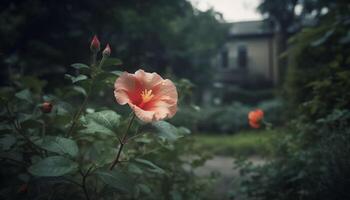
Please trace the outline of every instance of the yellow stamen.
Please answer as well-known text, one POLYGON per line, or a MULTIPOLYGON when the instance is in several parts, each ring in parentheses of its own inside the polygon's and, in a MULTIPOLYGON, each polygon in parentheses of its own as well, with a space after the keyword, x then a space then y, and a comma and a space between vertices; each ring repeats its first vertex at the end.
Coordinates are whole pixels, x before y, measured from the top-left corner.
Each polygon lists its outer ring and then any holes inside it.
POLYGON ((141 92, 142 102, 141 104, 144 104, 150 101, 154 96, 152 93, 152 90, 148 90, 146 89, 141 92))

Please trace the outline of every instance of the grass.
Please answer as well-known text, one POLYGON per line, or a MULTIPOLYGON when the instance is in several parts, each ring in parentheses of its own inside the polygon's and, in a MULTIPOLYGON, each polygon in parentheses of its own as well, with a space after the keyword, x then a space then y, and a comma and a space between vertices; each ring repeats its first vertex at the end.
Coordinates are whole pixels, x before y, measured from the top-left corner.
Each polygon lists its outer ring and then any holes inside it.
POLYGON ((281 137, 277 130, 261 130, 259 131, 243 131, 239 133, 231 135, 200 134, 194 135, 194 148, 198 150, 205 151, 212 153, 216 155, 235 156, 264 156, 268 157, 272 156, 275 148, 277 139, 281 137))

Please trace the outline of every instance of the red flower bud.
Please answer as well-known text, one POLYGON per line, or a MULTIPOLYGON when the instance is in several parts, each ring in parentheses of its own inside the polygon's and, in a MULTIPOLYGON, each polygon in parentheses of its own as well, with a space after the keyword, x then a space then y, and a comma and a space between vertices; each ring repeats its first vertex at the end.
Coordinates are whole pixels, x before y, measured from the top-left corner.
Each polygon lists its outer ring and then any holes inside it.
POLYGON ((41 105, 41 109, 43 113, 50 113, 52 110, 53 106, 51 102, 45 102, 41 105))
POLYGON ((95 34, 91 42, 90 47, 91 51, 94 52, 98 52, 100 49, 100 42, 96 35, 95 34))
POLYGON ((111 49, 109 44, 108 43, 103 51, 103 56, 110 56, 111 52, 111 49))

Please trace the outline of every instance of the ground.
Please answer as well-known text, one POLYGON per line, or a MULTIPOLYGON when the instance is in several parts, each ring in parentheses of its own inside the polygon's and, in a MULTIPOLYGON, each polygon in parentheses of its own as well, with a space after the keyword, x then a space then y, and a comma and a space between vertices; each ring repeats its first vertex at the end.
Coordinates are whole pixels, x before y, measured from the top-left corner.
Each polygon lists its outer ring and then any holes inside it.
MULTIPOLYGON (((232 135, 195 135, 195 147, 198 149, 210 149, 211 152, 214 152, 212 158, 206 161, 204 165, 195 169, 195 174, 200 177, 210 177, 213 173, 218 175, 214 183, 214 186, 212 194, 215 199, 226 200, 224 199, 229 199, 228 195, 231 190, 236 187, 239 180, 239 169, 235 161, 239 156, 243 156, 254 165, 262 165, 273 157, 273 144, 279 136, 278 131, 247 131, 232 135)), ((234 200, 240 200, 238 196, 234 200)))

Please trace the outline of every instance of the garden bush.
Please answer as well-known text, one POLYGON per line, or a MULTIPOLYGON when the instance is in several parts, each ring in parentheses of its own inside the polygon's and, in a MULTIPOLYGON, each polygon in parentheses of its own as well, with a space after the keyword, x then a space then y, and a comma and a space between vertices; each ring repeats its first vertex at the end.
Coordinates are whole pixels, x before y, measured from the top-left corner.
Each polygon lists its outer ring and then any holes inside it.
POLYGON ((12 81, 6 86, 0 88, 1 100, 0 146, 1 152, 0 176, 2 181, 0 185, 0 199, 139 199, 205 199, 203 191, 209 183, 204 179, 195 179, 193 168, 203 164, 205 160, 201 153, 191 150, 191 141, 185 136, 191 133, 187 128, 174 126, 168 122, 162 120, 175 114, 177 99, 176 88, 169 79, 164 80, 155 73, 149 73, 139 70, 134 74, 124 73, 115 70, 121 63, 120 59, 110 57, 111 51, 109 45, 103 50, 101 60, 97 60, 100 45, 96 37, 91 43, 92 57, 92 64, 74 63, 72 73, 64 75, 72 84, 68 86, 44 92, 45 83, 35 77, 14 75, 10 77, 12 81), (113 107, 107 106, 116 99, 119 104, 129 103, 132 112, 128 116, 117 112, 113 107), (192 161, 181 159, 189 151, 198 159, 192 161), (143 108, 158 103, 163 106, 147 110, 155 113, 147 114, 143 108), (190 167, 186 170, 182 168, 185 164, 190 167), (143 89, 147 86, 155 90, 143 89), (101 96, 108 99, 101 101, 101 96), (110 71, 111 66, 114 71, 110 71))
POLYGON ((340 1, 335 3, 324 2, 325 6, 332 8, 328 13, 319 18, 318 26, 305 28, 291 39, 292 45, 288 53, 292 57, 286 84, 287 98, 289 108, 287 112, 292 112, 294 118, 289 125, 290 130, 280 142, 277 158, 268 164, 257 167, 245 162, 241 162, 242 176, 241 187, 232 193, 246 199, 287 200, 303 199, 316 200, 327 200, 332 199, 337 200, 350 199, 350 195, 347 190, 350 186, 350 110, 349 92, 350 84, 350 61, 348 56, 350 52, 349 27, 349 3, 340 1))
POLYGON ((284 123, 283 102, 281 99, 273 99, 269 100, 263 101, 253 107, 249 105, 238 102, 235 102, 230 105, 219 106, 215 107, 207 107, 203 108, 198 111, 187 111, 188 115, 184 116, 183 119, 188 119, 192 121, 197 124, 197 130, 207 132, 234 133, 241 130, 248 129, 249 127, 247 116, 249 112, 254 108, 260 108, 266 113, 265 120, 278 126, 278 125, 284 123), (197 120, 195 119, 197 116, 197 120))

